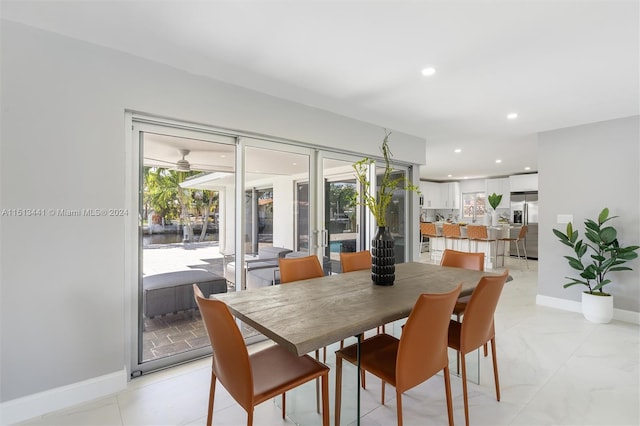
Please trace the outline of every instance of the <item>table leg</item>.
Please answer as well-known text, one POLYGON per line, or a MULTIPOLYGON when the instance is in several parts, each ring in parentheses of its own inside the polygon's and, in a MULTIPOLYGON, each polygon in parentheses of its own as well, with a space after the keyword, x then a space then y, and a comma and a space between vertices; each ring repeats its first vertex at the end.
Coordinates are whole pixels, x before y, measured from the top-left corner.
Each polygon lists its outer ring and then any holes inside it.
POLYGON ((360 377, 361 365, 360 363, 361 359, 360 354, 361 342, 362 334, 357 334, 357 350, 356 354, 357 358, 356 385, 357 393, 357 410, 356 412, 357 418, 356 422, 357 426, 360 426, 360 414, 361 410, 360 403, 361 405, 360 396, 360 377))

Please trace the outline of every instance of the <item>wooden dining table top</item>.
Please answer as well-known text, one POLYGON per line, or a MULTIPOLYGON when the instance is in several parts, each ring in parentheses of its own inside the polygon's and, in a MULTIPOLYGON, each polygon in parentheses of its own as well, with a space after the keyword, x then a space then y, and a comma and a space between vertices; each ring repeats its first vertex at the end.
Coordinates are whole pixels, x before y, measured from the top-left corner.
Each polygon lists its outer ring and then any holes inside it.
POLYGON ((250 290, 221 294, 216 294, 209 296, 225 302, 234 316, 274 341, 300 356, 320 348, 385 324, 407 317, 421 293, 443 293, 451 291, 458 283, 462 283, 461 295, 471 294, 482 276, 497 274, 415 262, 396 264, 395 283, 391 286, 381 286, 371 283, 371 270, 365 270, 327 276, 250 290))

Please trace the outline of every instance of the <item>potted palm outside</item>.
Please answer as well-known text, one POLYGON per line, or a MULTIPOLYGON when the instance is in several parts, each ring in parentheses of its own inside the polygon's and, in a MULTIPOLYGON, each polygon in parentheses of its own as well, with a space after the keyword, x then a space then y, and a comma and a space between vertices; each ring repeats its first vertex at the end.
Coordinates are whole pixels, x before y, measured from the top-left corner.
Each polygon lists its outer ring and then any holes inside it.
POLYGON ((412 184, 404 174, 395 172, 391 164, 392 153, 389 148, 388 140, 391 133, 385 130, 385 134, 382 145, 380 147, 385 164, 384 172, 378 183, 377 187, 369 181, 369 168, 376 163, 373 159, 366 157, 353 164, 357 180, 361 184, 362 192, 359 198, 354 199, 355 203, 366 206, 374 217, 378 228, 376 236, 371 240, 372 270, 372 281, 379 285, 393 285, 395 278, 395 253, 394 242, 387 225, 387 211, 392 201, 394 192, 400 190, 409 190, 419 193, 418 187, 412 184))
POLYGON ((610 272, 632 270, 631 267, 621 266, 629 261, 638 257, 637 251, 640 247, 636 245, 624 247, 620 246, 617 236, 617 230, 611 225, 603 226, 607 222, 618 216, 609 216, 609 208, 604 208, 600 213, 596 221, 589 219, 584 220, 585 228, 584 234, 588 241, 578 240, 578 231, 574 230, 571 222, 567 223, 566 233, 553 228, 553 232, 559 241, 573 249, 576 257, 564 256, 567 260, 570 267, 580 272, 578 277, 564 277, 571 281, 563 285, 564 288, 576 285, 584 285, 587 289, 582 292, 582 306, 583 314, 587 320, 597 323, 607 323, 613 318, 613 297, 604 291, 604 287, 613 281, 607 277, 610 272), (587 252, 591 252, 587 259, 583 260, 587 252))

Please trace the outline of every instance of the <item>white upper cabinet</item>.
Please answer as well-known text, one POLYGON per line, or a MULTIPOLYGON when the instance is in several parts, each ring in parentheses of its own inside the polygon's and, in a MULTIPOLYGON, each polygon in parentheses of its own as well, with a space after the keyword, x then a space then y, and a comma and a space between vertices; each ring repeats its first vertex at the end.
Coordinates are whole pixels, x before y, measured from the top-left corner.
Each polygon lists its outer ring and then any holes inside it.
POLYGON ((489 208, 488 197, 494 193, 498 195, 502 194, 502 199, 497 208, 510 208, 510 194, 511 190, 510 185, 510 178, 501 178, 499 179, 488 179, 485 181, 486 189, 486 202, 487 208, 489 208))
POLYGON ((449 182, 441 184, 441 204, 440 208, 451 209, 460 209, 460 201, 461 195, 459 182, 449 182))
POLYGON ((432 182, 421 181, 419 185, 423 198, 423 203, 422 208, 427 209, 432 209, 439 208, 440 201, 441 195, 440 184, 432 182))
POLYGON ((533 191, 538 191, 538 173, 531 173, 533 174, 514 175, 509 177, 510 183, 510 192, 533 191))

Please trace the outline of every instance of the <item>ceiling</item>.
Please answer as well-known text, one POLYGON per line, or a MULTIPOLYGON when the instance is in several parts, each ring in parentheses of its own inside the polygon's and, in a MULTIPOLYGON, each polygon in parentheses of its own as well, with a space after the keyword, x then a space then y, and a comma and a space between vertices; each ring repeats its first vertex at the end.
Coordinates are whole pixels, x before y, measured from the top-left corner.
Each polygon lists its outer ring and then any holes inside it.
POLYGON ((430 1, 348 0, 124 1, 2 1, 1 17, 140 56, 195 73, 425 138, 427 155, 420 173, 423 179, 442 180, 503 176, 537 170, 537 132, 639 114, 640 66, 639 2, 635 0, 586 1, 582 0, 532 1, 520 0, 434 0, 430 1), (422 76, 421 69, 430 66, 437 70, 433 76, 422 76), (511 112, 519 114, 517 120, 505 118, 511 112))

